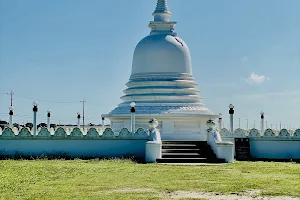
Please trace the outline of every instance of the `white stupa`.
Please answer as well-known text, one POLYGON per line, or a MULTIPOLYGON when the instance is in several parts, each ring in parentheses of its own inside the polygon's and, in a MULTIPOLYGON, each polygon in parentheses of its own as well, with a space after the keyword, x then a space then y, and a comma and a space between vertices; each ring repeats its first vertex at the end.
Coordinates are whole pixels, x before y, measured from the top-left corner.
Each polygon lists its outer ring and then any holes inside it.
POLYGON ((162 139, 187 140, 206 140, 206 120, 218 117, 204 105, 200 96, 200 92, 197 88, 197 84, 194 80, 192 73, 191 57, 188 47, 184 41, 178 37, 174 29, 176 22, 170 21, 171 13, 168 8, 167 4, 167 0, 158 0, 156 8, 153 14, 155 20, 150 22, 149 26, 151 30, 150 34, 141 40, 136 47, 134 52, 131 75, 129 81, 126 85, 128 88, 124 90, 125 95, 121 97, 122 103, 110 113, 103 116, 108 118, 111 122, 111 126, 114 131, 118 131, 124 127, 130 128, 130 102, 136 102, 136 128, 141 127, 149 129, 148 124, 149 119, 155 117, 159 122, 159 128, 161 132, 162 139))

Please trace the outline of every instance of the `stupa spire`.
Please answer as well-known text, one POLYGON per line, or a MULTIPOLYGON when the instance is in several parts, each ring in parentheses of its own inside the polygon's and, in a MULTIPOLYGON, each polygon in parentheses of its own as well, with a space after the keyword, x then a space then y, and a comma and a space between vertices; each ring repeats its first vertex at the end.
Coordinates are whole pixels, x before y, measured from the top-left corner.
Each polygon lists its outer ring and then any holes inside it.
POLYGON ((169 21, 172 14, 168 8, 167 0, 158 0, 157 3, 156 8, 153 14, 152 14, 154 17, 154 21, 162 21, 167 22, 169 21))
POLYGON ((151 14, 154 16, 154 21, 151 21, 149 25, 149 26, 151 29, 151 35, 156 34, 169 34, 174 36, 178 35, 174 32, 174 28, 176 24, 176 22, 171 22, 170 20, 170 16, 171 18, 172 14, 168 8, 167 0, 157 0, 157 3, 155 11, 151 14))

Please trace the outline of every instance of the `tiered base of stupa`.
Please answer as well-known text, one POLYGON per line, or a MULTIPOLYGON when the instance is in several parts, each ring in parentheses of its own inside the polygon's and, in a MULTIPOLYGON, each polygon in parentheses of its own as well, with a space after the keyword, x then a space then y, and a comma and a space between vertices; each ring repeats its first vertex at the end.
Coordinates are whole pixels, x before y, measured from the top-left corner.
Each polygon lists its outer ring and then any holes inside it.
POLYGON ((120 98, 124 101, 116 108, 108 114, 103 116, 110 120, 112 129, 117 132, 126 126, 130 131, 131 125, 130 103, 135 101, 135 125, 136 129, 140 127, 145 129, 149 129, 148 122, 151 118, 156 118, 159 122, 158 128, 161 132, 161 136, 163 140, 207 140, 207 128, 206 124, 207 120, 216 118, 217 116, 204 105, 200 96, 200 91, 196 88, 197 86, 192 75, 185 73, 162 73, 143 73, 131 75, 129 82, 126 84, 128 88, 124 91, 125 95, 120 98))
MULTIPOLYGON (((161 136, 162 140, 196 140, 207 141, 207 128, 206 124, 207 120, 218 117, 215 115, 201 103, 137 103, 135 109, 136 110, 135 117, 135 123, 136 129, 140 127, 145 129, 149 129, 148 123, 151 118, 156 118, 159 123, 158 128, 161 132, 161 136)), ((109 114, 104 116, 110 119, 111 123, 111 127, 114 131, 118 132, 125 127, 130 130, 131 124, 130 105, 127 103, 122 103, 114 110, 109 114)))

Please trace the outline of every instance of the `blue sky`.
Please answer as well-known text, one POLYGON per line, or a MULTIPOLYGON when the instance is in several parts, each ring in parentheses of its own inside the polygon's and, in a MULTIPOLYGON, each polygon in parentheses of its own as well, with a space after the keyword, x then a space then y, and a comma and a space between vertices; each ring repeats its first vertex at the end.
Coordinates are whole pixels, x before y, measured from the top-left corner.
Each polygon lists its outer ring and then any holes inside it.
MULTIPOLYGON (((100 123, 100 115, 109 112, 121 102, 120 97, 130 76, 133 52, 137 43, 150 32, 148 25, 156 4, 156 0, 116 0, 112 1, 96 0, 56 0, 50 1, 28 0, 0 0, 0 119, 8 120, 9 96, 5 94, 12 89, 15 94, 14 99, 15 121, 20 123, 32 121, 32 101, 39 100, 38 122, 46 122, 46 109, 51 108, 54 123, 76 123, 76 113, 82 109, 81 99, 86 98, 86 123, 100 123)), ((228 127, 228 104, 235 104, 235 125, 239 126, 237 118, 241 118, 241 126, 246 127, 246 119, 249 119, 249 127, 253 127, 254 119, 258 128, 261 109, 265 112, 269 126, 281 123, 295 128, 300 126, 300 8, 300 0, 252 0, 244 1, 230 0, 226 1, 208 0, 168 0, 169 7, 173 14, 171 19, 178 22, 175 30, 188 45, 191 52, 194 77, 198 84, 206 105, 216 113, 223 113, 225 127, 228 127)))

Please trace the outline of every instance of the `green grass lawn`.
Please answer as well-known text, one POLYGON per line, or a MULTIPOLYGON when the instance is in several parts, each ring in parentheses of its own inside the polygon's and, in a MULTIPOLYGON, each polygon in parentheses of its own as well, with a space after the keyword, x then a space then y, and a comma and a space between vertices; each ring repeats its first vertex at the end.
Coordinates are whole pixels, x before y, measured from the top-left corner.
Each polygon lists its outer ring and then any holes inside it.
POLYGON ((171 165, 145 164, 138 164, 128 160, 106 160, 102 161, 96 160, 2 160, 0 163, 0 199, 113 199, 158 199, 163 198, 160 194, 177 191, 213 192, 222 193, 238 193, 251 190, 261 190, 261 195, 281 195, 300 196, 300 164, 293 163, 261 162, 235 162, 234 164, 218 165, 181 166, 171 165))

